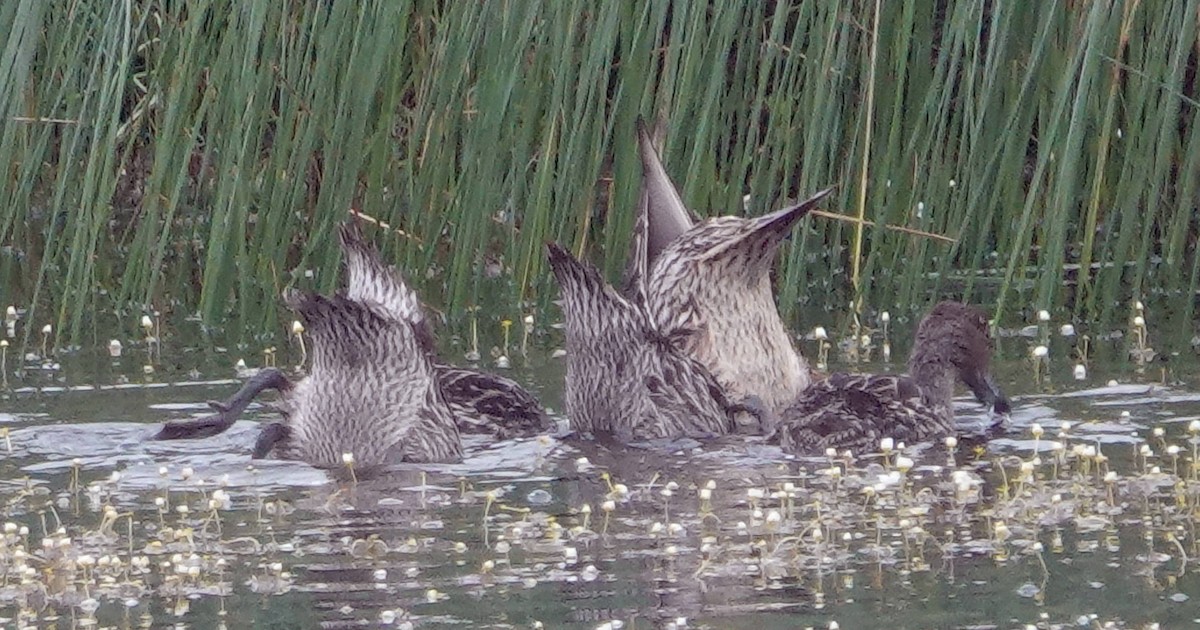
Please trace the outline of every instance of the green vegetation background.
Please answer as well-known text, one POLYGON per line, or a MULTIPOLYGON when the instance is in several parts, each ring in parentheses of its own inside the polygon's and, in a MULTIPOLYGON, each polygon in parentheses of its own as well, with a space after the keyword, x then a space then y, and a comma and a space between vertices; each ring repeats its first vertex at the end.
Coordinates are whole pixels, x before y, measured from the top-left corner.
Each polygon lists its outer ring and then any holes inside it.
POLYGON ((329 290, 335 282, 338 256, 332 228, 354 208, 403 232, 377 238, 435 306, 452 314, 485 303, 491 316, 515 319, 554 296, 542 257, 542 242, 555 238, 601 262, 614 277, 624 254, 638 172, 633 131, 636 116, 663 114, 669 124, 664 159, 690 205, 702 214, 750 212, 755 215, 834 183, 839 188, 826 210, 957 238, 956 244, 829 219, 809 218, 786 247, 778 277, 780 303, 788 315, 804 304, 842 310, 858 296, 864 310, 922 308, 933 293, 984 301, 1006 318, 1045 307, 1091 321, 1126 317, 1131 299, 1183 295, 1189 322, 1198 276, 1196 199, 1200 157, 1196 77, 1199 17, 1189 2, 1006 2, 584 2, 575 0, 446 2, 423 0, 237 2, 230 0, 9 0, 0 4, 0 301, 34 309, 28 317, 73 340, 94 332, 95 313, 196 312, 209 325, 234 323, 243 335, 278 325, 278 292, 289 283, 329 290))

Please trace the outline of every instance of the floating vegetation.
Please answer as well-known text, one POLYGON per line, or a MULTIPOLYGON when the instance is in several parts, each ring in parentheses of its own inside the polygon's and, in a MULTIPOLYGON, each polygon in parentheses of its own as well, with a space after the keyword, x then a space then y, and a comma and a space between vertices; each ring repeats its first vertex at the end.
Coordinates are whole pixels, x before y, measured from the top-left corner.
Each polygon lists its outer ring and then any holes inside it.
MULTIPOLYGON (((786 627, 867 627, 885 611, 904 627, 950 627, 1009 622, 1011 626, 1145 628, 1190 623, 1200 549, 1195 530, 1200 502, 1200 396, 1158 385, 1128 385, 1021 397, 1010 431, 984 446, 958 437, 920 448, 884 439, 874 453, 831 452, 799 460, 750 440, 688 441, 615 449, 548 438, 468 446, 464 464, 402 469, 380 479, 332 482, 325 474, 294 463, 247 464, 256 425, 240 422, 222 443, 146 443, 143 437, 167 414, 206 411, 195 387, 152 388, 138 384, 157 404, 135 416, 147 423, 52 424, 27 410, 70 414, 72 397, 88 397, 87 421, 130 417, 126 395, 105 403, 105 391, 24 393, 10 399, 19 416, 1 463, 0 618, 19 626, 68 621, 74 627, 178 624, 238 626, 260 610, 289 625, 418 627, 446 623, 527 627, 723 627, 770 623, 786 614, 786 627), (1144 413, 1150 399, 1167 413, 1144 413), (909 603, 937 601, 936 612, 909 603)), ((1036 389, 1026 362, 996 363, 1001 382, 1017 393, 1036 389)))

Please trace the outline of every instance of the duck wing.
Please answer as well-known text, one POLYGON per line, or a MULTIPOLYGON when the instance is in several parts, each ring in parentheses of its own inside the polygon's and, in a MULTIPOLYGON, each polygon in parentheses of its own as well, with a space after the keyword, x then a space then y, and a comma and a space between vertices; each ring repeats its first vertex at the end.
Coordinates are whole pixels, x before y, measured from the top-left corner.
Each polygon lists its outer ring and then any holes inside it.
POLYGON ((436 363, 435 367, 444 398, 456 415, 460 431, 466 433, 489 433, 503 439, 540 433, 549 428, 549 419, 538 399, 514 380, 477 370, 436 363))
POLYGON ((875 452, 884 437, 911 443, 927 439, 940 432, 945 432, 944 414, 923 403, 919 386, 908 376, 851 374, 838 373, 815 383, 802 393, 781 415, 780 422, 770 440, 779 444, 787 451, 801 453, 822 453, 826 448, 848 449, 856 453, 875 452))
MULTIPOLYGON (((653 131, 648 129, 644 120, 640 116, 637 121, 637 135, 639 155, 642 163, 642 173, 637 216, 629 258, 622 284, 624 292, 632 297, 637 283, 644 283, 648 272, 657 256, 673 241, 696 224, 696 220, 684 203, 676 187, 667 174, 659 153, 666 127, 661 119, 657 120, 653 131)), ((635 290, 644 293, 644 286, 635 290)))

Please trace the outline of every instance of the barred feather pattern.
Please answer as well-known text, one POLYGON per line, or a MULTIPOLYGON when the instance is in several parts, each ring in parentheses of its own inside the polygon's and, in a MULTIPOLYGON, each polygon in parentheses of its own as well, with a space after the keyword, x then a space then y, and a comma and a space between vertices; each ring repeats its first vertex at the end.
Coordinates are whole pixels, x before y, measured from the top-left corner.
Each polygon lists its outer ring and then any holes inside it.
POLYGON ((682 316, 693 321, 687 352, 711 371, 732 400, 761 399, 769 415, 775 417, 812 382, 809 367, 792 343, 775 303, 769 275, 780 245, 797 221, 832 191, 827 189, 795 205, 752 219, 724 215, 701 222, 672 240, 653 262, 648 275, 646 291, 650 316, 656 326, 667 327, 682 316))
POLYGON ((215 415, 164 424, 153 439, 194 439, 219 434, 231 427, 252 399, 266 389, 278 389, 282 398, 276 406, 284 418, 264 425, 255 444, 252 456, 301 460, 319 467, 341 467, 344 454, 351 454, 359 470, 401 462, 437 462, 461 459, 460 427, 504 437, 541 430, 547 419, 538 401, 514 381, 475 370, 450 366, 438 362, 432 332, 419 299, 395 269, 386 265, 353 225, 343 225, 339 233, 346 270, 344 290, 331 297, 288 291, 283 300, 307 322, 313 363, 308 376, 293 384, 275 368, 261 371, 224 403, 214 403, 215 415))
POLYGON ((435 341, 430 324, 418 295, 412 290, 399 271, 382 260, 377 249, 365 240, 357 224, 347 222, 338 227, 345 271, 345 295, 352 300, 376 304, 395 320, 408 322, 413 328, 423 349, 430 353, 435 352, 435 341))
POLYGON ((647 292, 651 316, 656 325, 666 327, 676 326, 681 317, 692 321, 695 332, 685 350, 712 373, 731 398, 739 399, 757 395, 772 414, 777 414, 811 382, 808 364, 794 347, 776 307, 769 272, 777 246, 751 239, 753 221, 734 217, 720 217, 705 221, 680 237, 662 252, 650 271, 647 292), (746 242, 745 255, 728 247, 729 242, 746 242))
POLYGON ((701 437, 730 433, 734 425, 723 390, 702 365, 679 352, 666 334, 652 327, 647 313, 632 301, 619 294, 589 263, 581 262, 557 244, 548 244, 548 259, 560 287, 567 342, 566 406, 572 429, 583 432, 609 432, 622 439, 647 439, 688 436, 701 437))
POLYGON ((816 382, 784 412, 774 438, 786 451, 801 453, 820 453, 830 447, 859 453, 875 451, 884 437, 914 443, 949 434, 953 429, 953 412, 949 404, 929 405, 923 400, 921 390, 915 381, 907 376, 848 374, 836 373, 816 382))
POLYGON ((479 370, 448 365, 440 361, 436 353, 436 342, 422 302, 396 269, 382 261, 377 250, 364 239, 355 224, 348 223, 341 225, 340 234, 346 270, 346 295, 351 299, 380 305, 395 319, 408 322, 416 333, 419 344, 434 365, 436 379, 447 403, 454 412, 460 432, 485 433, 501 438, 508 438, 539 433, 548 428, 549 420, 537 399, 515 381, 479 370))
POLYGON ((858 453, 875 451, 883 438, 914 443, 951 435, 955 430, 952 398, 956 379, 965 383, 980 401, 1007 409, 1007 401, 991 381, 989 367, 992 345, 985 316, 973 307, 952 302, 943 302, 934 307, 919 325, 909 363, 907 376, 835 374, 814 384, 797 398, 783 413, 770 441, 778 442, 786 451, 817 454, 828 448, 847 449, 858 453))
POLYGON ((502 439, 538 434, 550 429, 550 420, 539 401, 517 382, 501 376, 467 368, 463 368, 435 363, 436 376, 446 401, 455 414, 460 432, 466 433, 489 434, 502 439))
POLYGON ((357 466, 367 468, 402 462, 432 462, 453 461, 461 458, 461 442, 453 413, 444 400, 431 362, 422 350, 411 323, 395 318, 395 312, 374 302, 358 301, 341 294, 330 297, 289 291, 284 301, 304 319, 312 341, 312 364, 309 376, 298 383, 280 405, 289 429, 287 437, 275 447, 275 455, 289 459, 299 459, 320 467, 341 467, 344 453, 352 453, 357 466))

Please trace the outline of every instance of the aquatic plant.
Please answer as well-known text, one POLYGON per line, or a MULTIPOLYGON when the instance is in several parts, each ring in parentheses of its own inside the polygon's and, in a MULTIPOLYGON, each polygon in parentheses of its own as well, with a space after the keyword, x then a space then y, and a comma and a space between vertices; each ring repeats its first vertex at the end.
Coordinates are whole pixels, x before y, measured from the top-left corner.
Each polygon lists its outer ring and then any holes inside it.
MULTIPOLYGON (((28 309, 24 322, 53 323, 55 335, 80 342, 103 311, 199 314, 210 326, 229 322, 242 337, 279 325, 275 296, 287 285, 324 292, 335 284, 333 227, 352 210, 391 236, 386 257, 429 272, 420 291, 455 314, 470 305, 497 304, 487 317, 514 321, 552 294, 539 248, 548 239, 602 252, 611 274, 624 256, 639 169, 631 131, 636 115, 659 112, 687 133, 669 133, 662 153, 689 206, 704 214, 761 213, 834 181, 845 185, 828 209, 864 222, 809 220, 785 252, 778 279, 785 316, 801 301, 900 311, 922 303, 929 290, 951 290, 972 301, 998 296, 997 315, 1025 306, 1111 322, 1122 300, 1200 289, 1200 265, 1190 235, 1200 153, 1194 75, 1197 33, 1185 3, 1151 11, 1145 4, 1011 2, 949 5, 866 2, 847 5, 754 2, 611 4, 583 9, 578 2, 480 3, 391 2, 249 6, 224 0, 182 4, 85 1, 73 4, 12 2, 0 9, 4 82, 0 88, 0 156, 10 169, 0 182, 0 298, 28 309), (865 220, 954 237, 954 244, 867 225, 865 220)), ((26 345, 39 328, 23 327, 26 345)))

